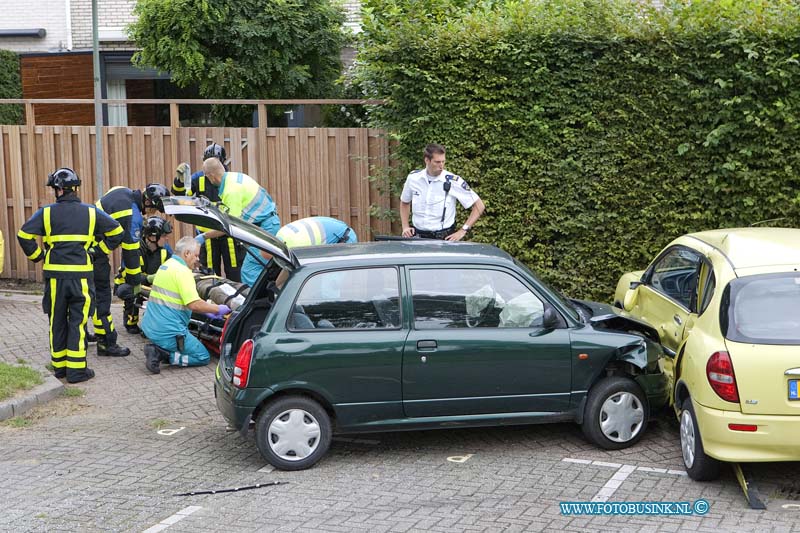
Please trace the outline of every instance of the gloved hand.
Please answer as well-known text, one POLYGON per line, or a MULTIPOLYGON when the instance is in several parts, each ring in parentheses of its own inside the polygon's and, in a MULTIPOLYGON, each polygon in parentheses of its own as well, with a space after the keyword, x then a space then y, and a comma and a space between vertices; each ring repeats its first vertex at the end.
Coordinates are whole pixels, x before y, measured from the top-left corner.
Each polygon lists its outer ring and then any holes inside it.
POLYGON ((155 274, 150 274, 146 276, 146 280, 148 285, 152 285, 154 280, 155 274))
POLYGON ((190 175, 190 168, 188 163, 183 162, 176 167, 175 176, 175 184, 180 186, 184 185, 185 176, 190 175))
POLYGON ((134 296, 136 296, 141 292, 142 288, 141 284, 140 284, 133 286, 132 291, 134 296))
POLYGON ((206 316, 213 319, 220 319, 231 312, 231 308, 223 304, 218 306, 218 313, 206 313, 206 316))
POLYGON ((195 239, 202 247, 206 240, 204 233, 201 233, 196 236, 195 235, 195 239))

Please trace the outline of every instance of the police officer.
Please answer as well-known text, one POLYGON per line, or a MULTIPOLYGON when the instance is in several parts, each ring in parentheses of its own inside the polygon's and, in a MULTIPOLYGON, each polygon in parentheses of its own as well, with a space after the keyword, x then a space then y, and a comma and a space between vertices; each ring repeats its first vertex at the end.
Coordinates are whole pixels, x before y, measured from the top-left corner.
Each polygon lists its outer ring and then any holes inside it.
POLYGON ((81 183, 77 174, 69 168, 60 168, 48 176, 47 185, 55 190, 56 202, 37 210, 18 232, 18 241, 27 257, 34 262, 44 261, 45 288, 43 302, 43 308, 49 317, 51 361, 57 378, 66 378, 69 383, 83 382, 95 376, 94 370, 87 368, 85 329, 94 295, 91 280, 93 267, 88 252, 94 242, 98 242, 108 251, 117 247, 123 240, 123 230, 118 222, 93 205, 81 203, 77 191, 81 183), (44 251, 37 245, 36 236, 42 236, 44 251))
MULTIPOLYGON (((140 263, 142 275, 146 277, 146 284, 151 285, 158 268, 172 256, 172 249, 165 240, 167 235, 173 233, 169 222, 158 216, 147 217, 141 232, 142 236, 140 244, 140 263)), ((121 266, 115 281, 115 294, 124 301, 125 328, 128 333, 135 334, 140 334, 141 330, 138 325, 139 319, 139 308, 143 300, 140 296, 133 295, 133 287, 125 283, 124 268, 121 266)))
MULTIPOLYGON (((221 200, 228 209, 230 214, 259 226, 275 236, 280 227, 280 222, 273 199, 255 180, 246 174, 235 172, 226 172, 221 162, 215 158, 209 158, 204 161, 203 169, 206 177, 218 187, 221 200)), ((247 272, 259 271, 263 267, 255 249, 248 249, 242 264, 242 273, 247 272)), ((221 236, 223 232, 214 230, 202 233, 196 237, 201 246, 206 239, 221 236)))
POLYGON ((437 144, 428 144, 423 153, 426 169, 414 171, 407 176, 401 195, 400 214, 404 237, 417 236, 423 238, 442 239, 452 241, 462 240, 481 216, 485 208, 484 203, 461 177, 444 170, 446 158, 444 146, 437 144), (455 209, 456 199, 463 207, 471 210, 466 223, 459 229, 455 230, 455 209), (413 208, 413 226, 408 220, 413 208))
POLYGON ((197 366, 209 364, 210 355, 206 347, 196 338, 188 333, 188 324, 193 312, 204 313, 213 318, 222 318, 231 311, 228 306, 209 303, 199 297, 192 269, 198 263, 200 244, 191 237, 183 237, 177 242, 174 255, 159 268, 154 278, 147 307, 141 323, 142 330, 151 343, 145 346, 146 368, 153 373, 159 373, 162 362, 178 366, 197 366))
MULTIPOLYGON (((119 222, 123 230, 122 256, 123 280, 133 288, 134 295, 138 294, 142 283, 140 249, 141 230, 143 221, 142 214, 147 208, 165 212, 161 198, 170 194, 163 184, 154 183, 147 186, 143 191, 135 190, 120 186, 111 189, 95 204, 106 213, 119 222)), ((117 344, 117 336, 110 310, 111 302, 111 271, 108 256, 109 252, 101 242, 95 249, 94 258, 94 280, 96 295, 96 305, 94 319, 94 328, 97 341, 97 356, 127 356, 131 351, 117 344)))
MULTIPOLYGON (((222 268, 224 264, 225 277, 236 282, 240 282, 240 269, 245 252, 243 245, 237 245, 233 238, 226 236, 222 236, 206 240, 200 254, 200 264, 217 275, 222 277, 222 268)), ((173 181, 172 193, 177 196, 204 196, 213 202, 219 202, 220 198, 217 186, 207 179, 202 171, 195 172, 191 176, 188 191, 185 182, 189 167, 187 163, 181 163, 176 170, 176 175, 173 181)), ((225 147, 215 143, 207 145, 203 153, 203 160, 214 158, 219 160, 227 171, 225 147)), ((207 231, 207 228, 198 228, 199 232, 207 231)))
MULTIPOLYGON (((357 233, 345 223, 335 218, 317 216, 304 218, 290 223, 280 228, 276 235, 280 239, 290 248, 304 246, 313 246, 326 244, 347 243, 353 243, 358 242, 357 233)), ((242 282, 252 287, 265 266, 269 256, 266 252, 261 252, 262 261, 245 261, 242 271, 242 282)))

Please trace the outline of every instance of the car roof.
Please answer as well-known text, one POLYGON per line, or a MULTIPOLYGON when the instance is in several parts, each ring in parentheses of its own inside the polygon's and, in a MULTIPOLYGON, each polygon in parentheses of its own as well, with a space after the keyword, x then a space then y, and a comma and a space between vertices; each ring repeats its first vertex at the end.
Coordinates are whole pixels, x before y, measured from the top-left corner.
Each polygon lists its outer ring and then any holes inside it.
POLYGON ((367 242, 291 248, 300 265, 357 261, 361 262, 383 262, 410 263, 425 262, 435 258, 439 263, 473 261, 508 262, 513 264, 513 258, 505 252, 491 245, 472 243, 450 242, 425 239, 411 239, 405 240, 367 242))
POLYGON ((706 231, 689 234, 689 236, 700 240, 714 247, 723 253, 735 269, 780 265, 795 265, 800 264, 800 229, 788 228, 733 228, 706 231))

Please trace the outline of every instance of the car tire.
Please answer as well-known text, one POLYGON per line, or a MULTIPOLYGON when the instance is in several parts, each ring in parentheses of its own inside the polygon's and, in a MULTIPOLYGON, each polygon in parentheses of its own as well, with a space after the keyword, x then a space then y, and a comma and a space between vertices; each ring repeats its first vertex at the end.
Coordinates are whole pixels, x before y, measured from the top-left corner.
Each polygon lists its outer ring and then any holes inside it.
POLYGON ((602 448, 610 450, 622 449, 631 446, 640 440, 645 431, 649 417, 649 411, 645 395, 640 386, 629 377, 613 376, 604 378, 594 385, 589 392, 584 413, 582 428, 584 434, 589 441, 602 448))
POLYGON ((709 481, 717 479, 720 474, 720 461, 709 456, 705 453, 691 398, 687 398, 683 403, 680 416, 680 441, 683 460, 688 476, 695 481, 709 481))
POLYGON ((288 396, 276 400, 267 406, 258 417, 255 435, 257 447, 266 461, 277 469, 291 471, 307 469, 316 464, 326 453, 330 445, 332 433, 330 417, 318 402, 303 396, 288 396))

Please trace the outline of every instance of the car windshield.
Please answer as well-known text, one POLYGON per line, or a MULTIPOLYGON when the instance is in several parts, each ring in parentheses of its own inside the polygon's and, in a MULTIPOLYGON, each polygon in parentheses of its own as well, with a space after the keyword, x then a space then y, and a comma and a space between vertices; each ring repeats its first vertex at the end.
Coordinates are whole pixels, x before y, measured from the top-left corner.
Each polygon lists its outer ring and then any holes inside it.
POLYGON ((731 341, 759 344, 770 344, 789 345, 800 344, 800 272, 750 276, 739 278, 731 282, 724 292, 721 313, 721 323, 724 336, 731 341))
POLYGON ((575 320, 582 321, 580 314, 576 309, 572 302, 566 299, 562 294, 545 283, 539 278, 525 265, 516 259, 514 259, 514 263, 526 272, 549 292, 553 296, 556 298, 561 305, 570 315, 575 320))

